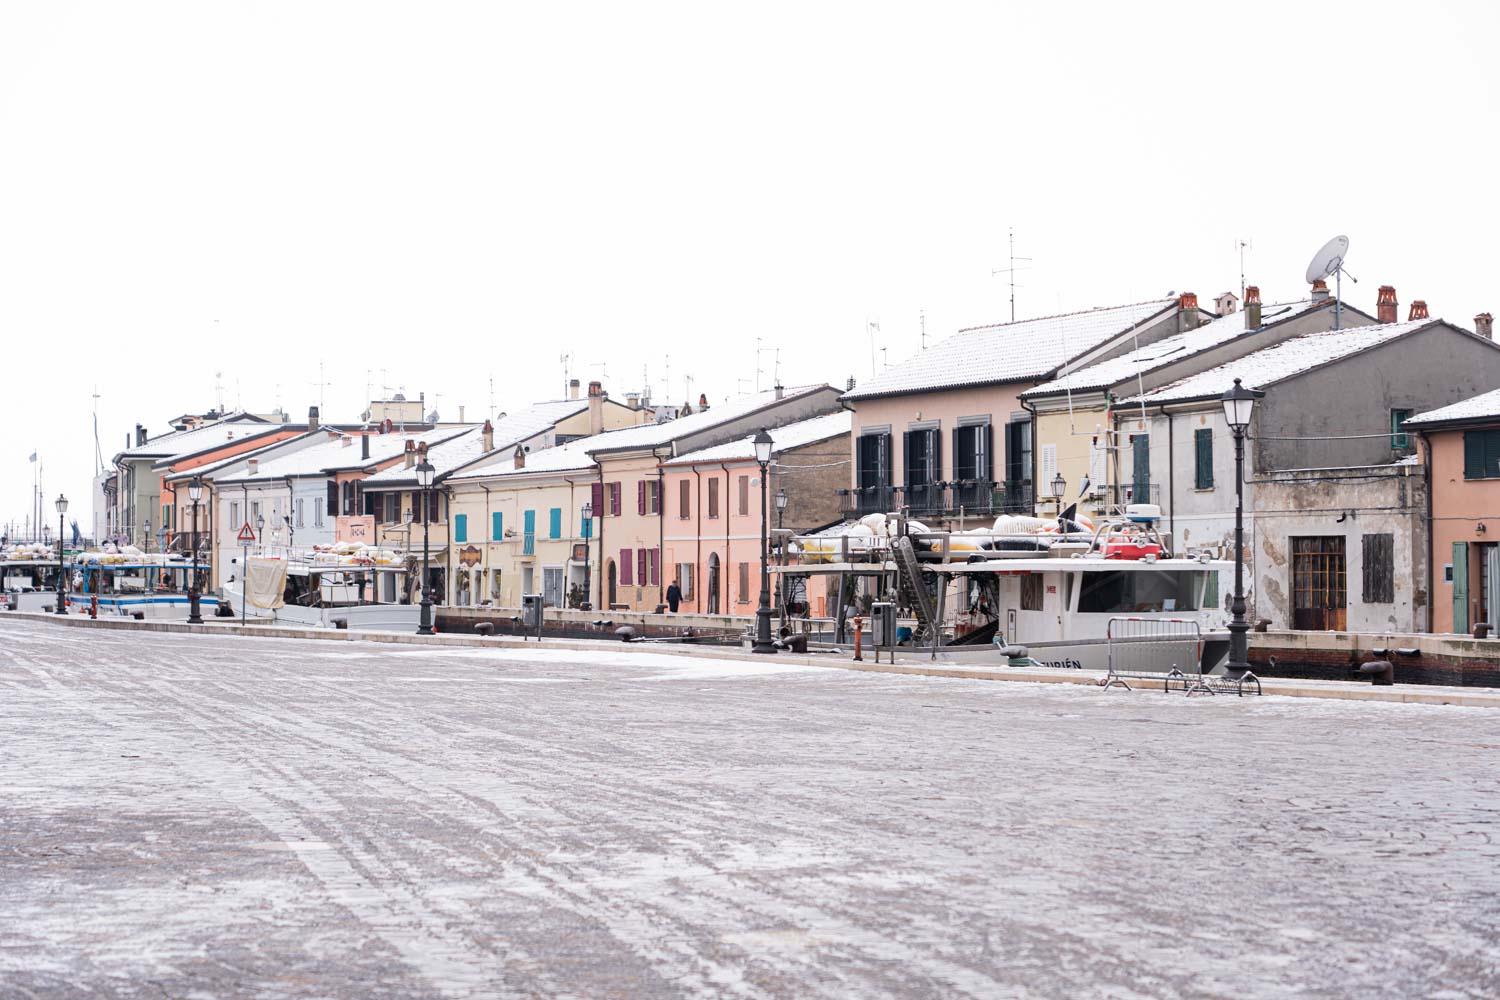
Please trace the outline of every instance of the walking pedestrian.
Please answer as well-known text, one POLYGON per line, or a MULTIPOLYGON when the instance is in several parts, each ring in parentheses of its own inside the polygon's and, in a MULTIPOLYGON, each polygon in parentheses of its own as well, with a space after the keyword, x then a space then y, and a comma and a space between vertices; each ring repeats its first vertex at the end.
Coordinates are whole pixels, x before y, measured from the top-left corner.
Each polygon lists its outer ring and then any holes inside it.
POLYGON ((682 594, 678 579, 673 579, 666 592, 666 598, 671 613, 677 613, 682 599, 682 594))

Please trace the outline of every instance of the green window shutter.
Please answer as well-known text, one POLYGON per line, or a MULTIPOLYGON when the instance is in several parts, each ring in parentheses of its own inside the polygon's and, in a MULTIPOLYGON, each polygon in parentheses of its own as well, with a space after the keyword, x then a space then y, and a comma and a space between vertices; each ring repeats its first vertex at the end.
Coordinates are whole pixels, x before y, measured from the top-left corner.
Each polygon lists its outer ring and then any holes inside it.
POLYGON ((1391 446, 1393 450, 1404 450, 1410 447, 1409 436, 1401 430, 1403 424, 1413 414, 1411 409, 1392 409, 1391 414, 1391 446))
POLYGON ((1455 541, 1452 545, 1453 598, 1453 632, 1466 634, 1469 630, 1468 609, 1468 543, 1455 541))
POLYGON ((549 511, 549 538, 554 539, 560 539, 562 536, 562 512, 561 508, 551 508, 549 511))
POLYGON ((501 511, 492 512, 492 541, 499 541, 503 540, 503 515, 501 511))
POLYGON ((523 525, 524 533, 529 535, 535 533, 535 510, 528 510, 524 511, 523 520, 523 525))
POLYGON ((459 514, 454 516, 454 538, 455 542, 462 543, 467 541, 467 514, 459 514))
POLYGON ((1209 489, 1213 487, 1213 431, 1210 427, 1195 430, 1195 489, 1209 489))
POLYGON ((1485 474, 1485 432, 1471 431, 1464 433, 1464 479, 1476 479, 1483 478, 1485 474))

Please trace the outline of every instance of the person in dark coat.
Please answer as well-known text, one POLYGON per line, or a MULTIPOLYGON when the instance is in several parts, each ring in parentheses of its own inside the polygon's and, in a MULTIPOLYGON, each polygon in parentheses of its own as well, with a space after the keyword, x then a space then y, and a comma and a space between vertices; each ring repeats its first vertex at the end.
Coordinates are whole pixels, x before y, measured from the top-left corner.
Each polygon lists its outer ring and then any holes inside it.
POLYGON ((678 580, 674 579, 666 590, 666 598, 670 612, 677 613, 682 599, 682 594, 678 580))

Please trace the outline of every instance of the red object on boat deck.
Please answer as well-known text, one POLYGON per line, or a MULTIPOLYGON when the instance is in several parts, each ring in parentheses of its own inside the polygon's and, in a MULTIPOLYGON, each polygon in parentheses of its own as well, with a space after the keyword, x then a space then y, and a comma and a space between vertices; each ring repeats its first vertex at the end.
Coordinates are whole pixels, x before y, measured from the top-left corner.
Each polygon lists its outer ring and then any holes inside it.
POLYGON ((1161 547, 1158 543, 1121 539, 1108 542, 1105 547, 1104 555, 1106 559, 1129 560, 1137 560, 1149 555, 1160 557, 1161 547))

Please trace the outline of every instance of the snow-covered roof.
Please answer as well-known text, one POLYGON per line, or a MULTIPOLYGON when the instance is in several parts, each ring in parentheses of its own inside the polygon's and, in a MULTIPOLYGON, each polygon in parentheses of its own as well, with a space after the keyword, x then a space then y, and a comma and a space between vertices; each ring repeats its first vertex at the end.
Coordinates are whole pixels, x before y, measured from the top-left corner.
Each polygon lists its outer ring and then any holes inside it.
MULTIPOLYGON (((1123 355, 1082 368, 1023 393, 1022 398, 1033 398, 1061 393, 1105 389, 1229 342, 1248 333, 1244 313, 1233 313, 1204 324, 1195 329, 1163 339, 1123 355)), ((1331 300, 1309 300, 1265 305, 1262 309, 1261 329, 1295 318, 1321 307, 1328 307, 1331 300)))
POLYGON ((1405 421, 1405 426, 1424 425, 1492 419, 1500 420, 1500 388, 1449 405, 1414 415, 1405 421))
POLYGON ((522 468, 515 468, 513 453, 510 458, 461 472, 452 476, 452 481, 457 482, 499 478, 506 476, 548 472, 564 472, 595 469, 595 461, 588 452, 596 438, 582 438, 559 446, 534 450, 527 454, 522 468))
MULTIPOLYGON (((590 452, 655 447, 748 416, 777 402, 776 389, 745 395, 691 414, 658 424, 649 424, 609 431, 591 438, 590 452)), ((830 390, 829 386, 820 384, 785 389, 783 399, 789 401, 805 395, 830 390)))
POLYGON ((542 433, 567 418, 586 411, 589 403, 586 399, 537 402, 520 411, 503 416, 493 423, 495 448, 511 445, 542 433))
MULTIPOLYGON (((252 475, 243 470, 217 479, 221 483, 250 483, 279 480, 291 477, 324 475, 342 469, 359 468, 384 462, 403 454, 407 442, 427 441, 429 446, 466 432, 461 428, 443 430, 413 431, 369 435, 370 457, 365 459, 359 436, 345 435, 296 448, 273 447, 258 461, 256 473, 252 475)), ((250 455, 240 455, 235 460, 243 464, 250 455)), ((303 442, 294 439, 281 446, 303 442)))
POLYGON ((965 329, 913 357, 891 367, 844 395, 851 400, 880 396, 1044 378, 1071 359, 1095 349, 1120 334, 1176 308, 1178 299, 1168 298, 1021 321, 965 329))
MULTIPOLYGON (((782 452, 832 438, 850 434, 852 426, 852 412, 845 410, 836 412, 769 429, 769 433, 773 441, 773 455, 782 452)), ((756 435, 752 434, 736 440, 685 454, 666 464, 680 465, 704 462, 718 462, 754 460, 755 456, 753 441, 756 435)))
MULTIPOLYGON (((435 471, 435 476, 439 478, 485 454, 483 435, 481 427, 469 427, 460 430, 457 434, 435 443, 429 432, 427 458, 435 471)), ((365 478, 361 483, 361 488, 396 487, 415 485, 416 481, 414 469, 407 468, 403 462, 365 478)))
POLYGON ((1140 396, 1132 396, 1124 402, 1154 404, 1203 399, 1218 396, 1231 387, 1236 377, 1248 388, 1263 388, 1299 374, 1401 337, 1418 329, 1442 322, 1438 319, 1419 319, 1413 321, 1303 334, 1202 373, 1183 379, 1140 396))
POLYGON ((123 450, 115 456, 115 461, 136 458, 166 459, 193 453, 218 443, 250 437, 279 429, 283 425, 269 423, 244 416, 235 416, 188 430, 170 432, 148 441, 144 444, 123 450))

